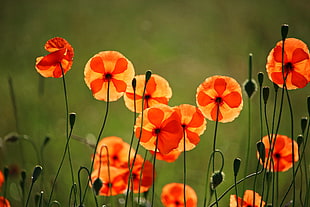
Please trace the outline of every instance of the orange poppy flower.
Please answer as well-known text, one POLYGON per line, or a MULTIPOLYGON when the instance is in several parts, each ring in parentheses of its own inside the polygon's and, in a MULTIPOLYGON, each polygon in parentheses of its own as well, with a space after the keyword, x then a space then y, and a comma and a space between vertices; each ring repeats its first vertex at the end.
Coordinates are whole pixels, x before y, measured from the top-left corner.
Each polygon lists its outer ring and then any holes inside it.
MULTIPOLYGON (((180 207, 185 206, 184 203, 184 184, 180 183, 171 183, 166 185, 162 188, 161 199, 162 202, 165 207, 180 207)), ((197 196, 195 192, 190 186, 186 185, 185 190, 186 188, 186 206, 189 207, 196 207, 197 205, 197 196)))
MULTIPOLYGON (((163 154, 159 152, 156 153, 156 159, 159 160, 165 161, 170 163, 175 161, 180 155, 181 153, 182 152, 176 149, 175 149, 170 152, 166 154, 163 154)), ((154 154, 154 151, 150 151, 151 154, 154 154)))
MULTIPOLYGON (((143 161, 145 160, 139 155, 137 155, 132 171, 132 175, 133 191, 134 193, 138 193, 139 191, 139 185, 140 185, 140 192, 145 192, 149 190, 153 183, 153 166, 151 162, 147 160, 143 161), (141 186, 140 183, 140 179, 141 173, 142 171, 141 184, 141 186), (144 166, 143 167, 143 162, 144 162, 144 166)), ((129 172, 128 172, 126 176, 128 181, 129 172)))
POLYGON ((128 168, 118 168, 110 166, 109 169, 107 166, 103 166, 100 168, 96 169, 92 172, 91 177, 92 183, 94 183, 97 178, 100 178, 102 182, 102 186, 100 190, 99 191, 99 195, 107 196, 111 196, 122 194, 126 191, 127 187, 127 181, 125 180, 125 176, 128 172, 128 168), (109 173, 108 169, 109 170, 111 171, 109 173))
POLYGON ((44 77, 51 77, 58 78, 62 77, 62 68, 64 74, 71 69, 71 68, 73 61, 74 52, 72 46, 64 39, 60 37, 56 37, 47 41, 45 45, 45 49, 51 53, 43 57, 38 57, 36 60, 36 70, 44 77))
MULTIPOLYGON (((265 157, 266 155, 265 164, 265 168, 271 171, 281 172, 289 170, 293 165, 292 154, 292 139, 284 135, 278 135, 270 135, 271 139, 271 145, 268 136, 264 136, 262 139, 263 144, 264 142, 265 150, 265 157), (275 146, 273 148, 272 156, 271 154, 271 159, 267 160, 271 146, 275 146)), ((297 162, 299 158, 298 155, 298 145, 296 141, 293 141, 294 151, 294 162, 297 162)), ((257 152, 257 156, 259 157, 259 155, 257 152)))
MULTIPOLYGON (((166 80, 160 76, 153 73, 151 77, 147 83, 145 92, 144 97, 144 109, 145 109, 160 103, 165 104, 167 105, 169 100, 170 99, 172 95, 172 91, 167 80, 166 80)), ((135 93, 136 107, 136 112, 140 113, 141 111, 142 113, 142 97, 145 85, 145 75, 139 75, 135 77, 136 79, 136 89, 135 93)), ((127 88, 126 92, 124 96, 125 105, 126 105, 128 109, 134 112, 134 93, 133 89, 131 85, 128 85, 127 88)))
MULTIPOLYGON (((200 142, 200 138, 199 136, 205 131, 206 127, 206 121, 201 111, 196 107, 192 105, 187 104, 183 104, 176 107, 175 108, 181 118, 181 125, 183 129, 184 131, 185 129, 185 150, 187 151, 192 149, 200 142)), ((184 151, 184 134, 179 144, 178 149, 180 151, 184 151)))
POLYGON ((241 88, 237 81, 232 78, 225 76, 220 76, 216 75, 218 76, 213 76, 206 79, 197 89, 196 98, 196 102, 199 108, 207 119, 211 120, 216 121, 217 115, 218 113, 218 121, 223 123, 232 121, 239 115, 241 110, 243 106, 242 93, 241 88))
POLYGON ((166 105, 162 104, 158 104, 154 106, 146 109, 145 109, 143 114, 144 114, 142 126, 142 131, 141 128, 142 114, 140 114, 136 121, 135 130, 135 134, 138 139, 141 135, 140 144, 148 150, 155 151, 156 146, 156 142, 158 142, 157 149, 160 153, 166 154, 178 147, 180 141, 183 135, 183 131, 181 125, 181 121, 179 116, 177 112, 172 108, 166 105), (155 140, 158 139, 158 141, 155 140))
MULTIPOLYGON (((306 44, 300 40, 293 38, 288 38, 285 40, 284 51, 284 77, 286 77, 286 85, 287 89, 291 89, 302 88, 306 86, 310 80, 310 69, 309 52, 308 48, 306 44)), ((282 61, 282 41, 279 41, 269 54, 267 60, 266 68, 270 80, 275 83, 281 87, 283 87, 282 61)))
POLYGON ((0 188, 1 188, 5 180, 4 176, 1 170, 0 173, 0 188))
POLYGON ((0 207, 11 207, 11 206, 8 200, 2 196, 0 196, 0 207))
POLYGON ((238 197, 235 195, 231 195, 230 198, 230 207, 247 207, 249 206, 254 207, 258 207, 262 206, 263 207, 265 206, 265 202, 261 200, 261 196, 257 193, 251 190, 246 190, 244 193, 244 194, 243 198, 238 197), (252 202, 254 202, 253 198, 255 198, 255 203, 252 202), (238 206, 237 204, 238 201, 238 206))
MULTIPOLYGON (((97 169, 101 163, 101 166, 107 166, 108 158, 110 166, 126 168, 128 167, 128 157, 129 153, 130 145, 122 140, 122 138, 114 136, 110 136, 102 139, 99 141, 98 146, 96 152, 94 163, 94 169, 97 169), (105 145, 108 149, 109 157, 107 156, 107 152, 105 148, 105 145)), ((134 150, 132 148, 131 152, 131 156, 132 158, 134 154, 134 150)))
POLYGON ((84 74, 84 79, 87 85, 92 92, 94 97, 99 100, 107 101, 107 92, 108 86, 110 83, 109 92, 109 101, 115 101, 119 99, 124 93, 128 84, 130 83, 134 77, 134 69, 133 65, 125 56, 120 53, 116 51, 104 51, 97 54, 90 59, 87 63, 85 67, 84 74))

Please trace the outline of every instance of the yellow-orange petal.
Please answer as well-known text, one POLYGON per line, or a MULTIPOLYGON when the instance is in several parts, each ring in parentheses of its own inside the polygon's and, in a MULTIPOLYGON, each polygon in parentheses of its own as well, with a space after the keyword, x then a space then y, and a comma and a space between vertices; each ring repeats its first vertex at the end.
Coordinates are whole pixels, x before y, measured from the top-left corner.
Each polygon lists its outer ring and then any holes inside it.
MULTIPOLYGON (((184 188, 184 184, 180 183, 171 183, 167 184, 162 188, 161 199, 162 204, 166 207, 181 207, 185 206, 184 201, 184 193, 183 195, 184 188)), ((197 195, 193 188, 189 187, 191 186, 186 185, 185 187, 186 193, 186 206, 189 207, 195 207, 197 206, 197 202, 198 200, 197 195)))
POLYGON ((243 106, 242 95, 241 87, 236 80, 230 77, 224 76, 220 76, 216 75, 208 78, 197 88, 196 98, 196 102, 198 107, 202 112, 205 117, 210 120, 216 121, 223 122, 223 123, 233 121, 237 117, 238 117, 243 106))
MULTIPOLYGON (((206 121, 201 111, 195 106, 187 104, 183 104, 176 107, 175 108, 181 118, 181 124, 183 128, 184 131, 185 129, 185 150, 187 151, 192 149, 200 142, 200 138, 199 136, 205 131, 206 127, 206 121)), ((178 147, 177 150, 182 151, 184 151, 184 135, 180 142, 178 147)))
POLYGON ((284 51, 284 62, 283 60, 284 65, 283 69, 284 74, 282 72, 282 48, 283 42, 281 41, 277 42, 276 46, 271 50, 267 58, 266 69, 270 80, 275 83, 280 87, 283 87, 284 82, 283 75, 285 79, 286 88, 290 90, 305 87, 310 80, 310 69, 309 50, 306 44, 300 40, 293 38, 288 38, 285 40, 284 51))
POLYGON ((96 99, 101 100, 107 101, 109 97, 109 101, 115 101, 119 99, 124 93, 128 84, 130 84, 134 76, 134 68, 131 62, 122 54, 116 51, 102 51, 92 57, 87 63, 84 70, 84 78, 86 85, 93 91, 93 95, 96 99), (102 86, 95 84, 96 88, 92 88, 92 81, 102 79, 102 86), (109 88, 109 94, 107 93, 109 88))
POLYGON ((145 109, 143 115, 144 115, 143 120, 142 129, 141 131, 142 113, 138 116, 136 121, 135 130, 136 137, 140 139, 140 144, 148 150, 152 150, 155 151, 156 145, 156 138, 158 141, 157 150, 162 153, 166 154, 177 147, 183 135, 183 132, 180 121, 180 117, 174 109, 166 105, 162 104, 159 104, 152 107, 145 109))
MULTIPOLYGON (((172 95, 172 91, 167 80, 160 76, 156 74, 152 74, 152 76, 151 77, 147 83, 144 96, 144 109, 153 106, 157 104, 165 104, 167 105, 172 95)), ((145 75, 138 75, 134 78, 136 79, 136 84, 135 97, 134 96, 134 92, 131 84, 127 86, 126 92, 124 96, 124 100, 126 107, 130 110, 134 112, 134 98, 135 98, 136 104, 136 112, 140 113, 141 111, 142 113, 142 99, 143 93, 145 86, 145 75)))
MULTIPOLYGON (((262 138, 262 142, 264 143, 266 152, 265 153, 266 156, 265 163, 264 167, 269 170, 272 171, 277 172, 281 172, 289 170, 293 166, 292 153, 292 143, 294 147, 294 162, 297 162, 299 158, 298 153, 298 145, 295 141, 288 137, 284 135, 275 134, 271 134, 270 136, 267 135, 262 138), (268 160, 269 151, 272 145, 273 147, 274 148, 270 159, 268 160)), ((259 156, 257 152, 257 156, 259 159, 259 156)))

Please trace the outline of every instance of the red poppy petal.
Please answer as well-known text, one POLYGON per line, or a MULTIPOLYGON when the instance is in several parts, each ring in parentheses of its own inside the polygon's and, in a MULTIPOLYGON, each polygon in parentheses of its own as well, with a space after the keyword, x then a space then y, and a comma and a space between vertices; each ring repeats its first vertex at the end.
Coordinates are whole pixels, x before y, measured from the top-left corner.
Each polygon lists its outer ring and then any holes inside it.
POLYGON ((114 74, 118 74, 123 72, 127 69, 128 63, 128 61, 124 58, 119 58, 116 62, 115 67, 113 73, 114 74))
POLYGON ((240 93, 236 92, 232 92, 230 93, 223 98, 225 103, 226 103, 230 106, 228 107, 234 108, 239 107, 240 103, 241 105, 242 99, 240 93))
POLYGON ((163 154, 167 154, 173 150, 173 149, 177 148, 180 140, 179 138, 178 141, 174 139, 173 135, 175 134, 163 131, 159 134, 158 139, 158 148, 159 152, 163 154))
MULTIPOLYGON (((211 116, 213 121, 216 121, 217 113, 217 105, 215 105, 212 110, 211 112, 211 116)), ((218 121, 222 120, 223 118, 223 117, 220 111, 218 113, 218 121)))
POLYGON ((192 144, 196 145, 200 142, 200 138, 198 134, 193 132, 189 130, 186 130, 186 133, 187 137, 192 144))
POLYGON ((155 78, 153 77, 151 77, 147 83, 147 85, 146 90, 148 94, 150 94, 154 93, 154 92, 156 89, 156 85, 155 78))
POLYGON ((217 91, 218 95, 222 95, 223 93, 226 89, 226 85, 227 85, 226 81, 222 78, 217 78, 214 83, 214 89, 217 91))
POLYGON ((127 87, 127 85, 124 81, 115 79, 111 79, 118 93, 119 92, 125 92, 127 87))
POLYGON ((97 79, 95 80, 90 83, 90 87, 92 91, 93 95, 94 94, 101 90, 103 85, 104 81, 103 79, 97 79))
POLYGON ((187 125, 190 127, 200 127, 204 122, 204 117, 199 111, 198 113, 196 109, 196 112, 192 115, 192 119, 191 120, 187 125))
POLYGON ((59 64, 60 63, 62 58, 64 57, 64 52, 65 54, 66 49, 61 49, 57 51, 49 54, 45 56, 38 62, 37 67, 41 70, 46 70, 50 68, 50 66, 59 64))
POLYGON ((282 72, 275 72, 271 73, 271 78, 274 83, 279 84, 283 84, 283 76, 282 72))
POLYGON ((296 63, 304 60, 309 59, 309 55, 302 49, 300 48, 298 48, 294 50, 292 57, 292 63, 296 63))
POLYGON ((291 80, 292 84, 299 88, 304 88, 308 83, 308 81, 305 77, 299 73, 295 71, 290 72, 292 73, 292 77, 291 80))
POLYGON ((104 64, 102 58, 101 58, 97 56, 96 56, 92 58, 90 64, 90 68, 95 72, 104 74, 105 73, 105 69, 104 64))
POLYGON ((213 97, 208 96, 208 95, 201 91, 198 93, 197 100, 199 105, 201 106, 205 106, 213 102, 214 102, 212 98, 213 97))
POLYGON ((159 127, 161 124, 164 117, 164 112, 161 110, 157 108, 150 108, 148 111, 148 119, 154 126, 159 127))
MULTIPOLYGON (((274 49, 274 54, 273 52, 274 59, 276 62, 280 62, 281 64, 282 60, 282 47, 280 46, 276 46, 274 49)), ((287 57, 285 52, 284 54, 284 62, 288 61, 287 60, 287 57)))
POLYGON ((53 77, 56 78, 62 77, 62 71, 60 67, 61 66, 57 66, 54 70, 53 73, 53 77))
MULTIPOLYGON (((126 92, 126 96, 130 99, 134 100, 134 93, 130 93, 126 92)), ((142 96, 135 94, 136 101, 137 100, 142 99, 142 96)))

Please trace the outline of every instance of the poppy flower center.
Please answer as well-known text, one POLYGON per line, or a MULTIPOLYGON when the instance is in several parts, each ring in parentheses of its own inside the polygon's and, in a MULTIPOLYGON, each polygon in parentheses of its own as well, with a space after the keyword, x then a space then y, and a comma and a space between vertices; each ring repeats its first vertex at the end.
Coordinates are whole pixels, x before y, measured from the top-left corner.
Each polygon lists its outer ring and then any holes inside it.
POLYGON ((175 205, 178 206, 181 204, 179 201, 175 201, 175 205))
POLYGON ((277 159, 281 158, 281 155, 279 153, 275 153, 274 157, 275 155, 275 159, 276 157, 277 159))
POLYGON ((220 105, 224 102, 223 101, 222 97, 217 97, 213 100, 215 100, 216 104, 220 105))
POLYGON ((118 160, 118 156, 116 155, 115 155, 111 158, 114 160, 118 160))
POLYGON ((146 100, 148 100, 152 97, 149 95, 145 95, 144 98, 146 100))
POLYGON ((104 78, 108 80, 110 80, 112 78, 112 74, 108 73, 104 75, 104 78))
POLYGON ((160 132, 161 131, 160 128, 156 128, 154 131, 154 132, 157 136, 160 132))
POLYGON ((181 125, 184 130, 187 126, 186 124, 185 124, 183 124, 181 125))
POLYGON ((292 71, 294 67, 292 63, 290 62, 289 62, 285 64, 284 67, 285 72, 287 72, 287 73, 292 71))

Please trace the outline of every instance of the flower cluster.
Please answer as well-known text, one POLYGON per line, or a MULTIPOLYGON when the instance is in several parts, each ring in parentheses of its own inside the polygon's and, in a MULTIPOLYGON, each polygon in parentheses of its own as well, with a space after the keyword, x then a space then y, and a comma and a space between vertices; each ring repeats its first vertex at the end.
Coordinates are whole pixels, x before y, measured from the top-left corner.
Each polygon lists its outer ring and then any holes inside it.
POLYGON ((148 190, 152 184, 152 169, 153 167, 150 161, 145 160, 138 154, 134 163, 132 163, 135 151, 129 147, 131 146, 118 137, 113 136, 104 138, 99 142, 95 156, 94 163, 94 169, 91 176, 93 184, 99 178, 102 184, 102 185, 97 194, 106 196, 122 194, 126 192, 128 184, 129 174, 130 174, 128 166, 133 164, 132 171, 132 177, 133 181, 131 183, 130 190, 133 190, 133 192, 138 193, 140 187, 140 192, 144 192, 148 190), (128 157, 130 157, 129 162, 131 163, 128 163, 128 157))
MULTIPOLYGON (((102 126, 92 158, 92 164, 90 185, 99 196, 114 196, 130 192, 137 193, 147 192, 154 183, 155 175, 155 159, 162 160, 173 163, 183 151, 185 163, 185 152, 192 150, 200 143, 200 136, 205 132, 207 124, 206 120, 224 123, 231 122, 238 117, 243 107, 242 88, 236 80, 227 76, 215 75, 207 78, 197 87, 195 97, 196 105, 182 104, 175 106, 170 106, 169 101, 172 97, 172 90, 167 80, 159 75, 149 72, 145 75, 135 75, 133 63, 126 57, 118 51, 102 51, 90 58, 84 67, 84 80, 87 86, 91 91, 94 98, 108 103, 119 100, 123 96, 125 105, 129 110, 135 113, 135 119, 133 135, 137 138, 138 146, 143 146, 145 150, 153 155, 154 162, 152 163, 144 158, 120 137, 113 136, 101 138, 104 125, 102 126)), ((310 68, 309 51, 307 45, 300 40, 293 38, 283 38, 270 52, 267 58, 266 69, 269 79, 284 90, 288 90, 306 87, 310 80, 310 68)), ((270 134, 261 138, 259 143, 263 145, 263 150, 257 152, 257 157, 262 165, 262 172, 283 172, 293 168, 295 163, 300 159, 299 146, 295 140, 284 135, 276 134, 270 134)), ((57 37, 47 41, 45 48, 50 54, 36 59, 35 69, 44 77, 64 78, 65 74, 71 69, 74 54, 72 46, 63 38, 57 37)), ((194 190, 185 183, 186 179, 184 174, 184 183, 169 183, 162 188, 161 199, 162 204, 167 207, 196 207, 198 198, 194 190)), ((264 206, 269 202, 253 190, 245 190, 242 199, 236 195, 230 195, 230 207, 264 206)), ((0 205, 11 206, 7 199, 0 197, 0 205)), ((213 162, 213 174, 215 171, 214 157, 215 149, 215 137, 214 135, 213 162)), ((5 179, 0 170, 0 189, 5 179)), ((212 187, 212 193, 216 192, 217 185, 212 187)), ((237 177, 237 169, 234 176, 237 177)))

